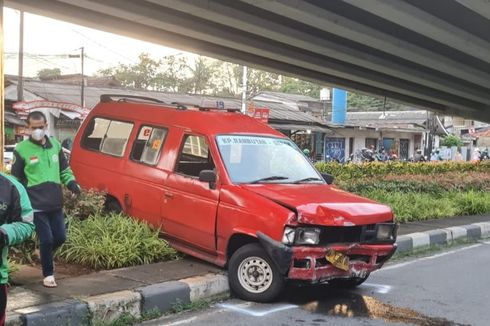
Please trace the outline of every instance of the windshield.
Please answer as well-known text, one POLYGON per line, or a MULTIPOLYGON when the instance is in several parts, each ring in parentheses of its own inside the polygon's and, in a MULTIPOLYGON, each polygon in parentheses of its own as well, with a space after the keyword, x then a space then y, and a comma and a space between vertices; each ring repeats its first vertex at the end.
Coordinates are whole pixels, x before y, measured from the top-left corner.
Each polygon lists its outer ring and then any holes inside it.
POLYGON ((308 160, 292 141, 285 139, 255 136, 227 135, 217 136, 217 143, 223 161, 229 176, 233 183, 285 183, 322 182, 324 181, 308 160))

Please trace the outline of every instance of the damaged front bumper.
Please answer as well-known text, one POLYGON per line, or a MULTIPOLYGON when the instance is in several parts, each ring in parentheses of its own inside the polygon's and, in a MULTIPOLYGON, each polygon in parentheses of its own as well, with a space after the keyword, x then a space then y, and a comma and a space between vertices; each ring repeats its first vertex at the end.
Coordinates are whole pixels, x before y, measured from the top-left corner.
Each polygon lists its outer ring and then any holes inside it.
POLYGON ((268 254, 275 263, 279 270, 287 279, 316 283, 326 282, 332 279, 345 278, 351 278, 355 277, 360 278, 366 277, 369 273, 382 267, 384 263, 392 257, 396 250, 396 244, 358 244, 360 243, 330 245, 322 247, 302 246, 296 246, 290 247, 272 239, 258 231, 257 235, 262 245, 268 254), (330 248, 349 257, 348 269, 344 270, 337 268, 327 261, 326 254, 330 248))

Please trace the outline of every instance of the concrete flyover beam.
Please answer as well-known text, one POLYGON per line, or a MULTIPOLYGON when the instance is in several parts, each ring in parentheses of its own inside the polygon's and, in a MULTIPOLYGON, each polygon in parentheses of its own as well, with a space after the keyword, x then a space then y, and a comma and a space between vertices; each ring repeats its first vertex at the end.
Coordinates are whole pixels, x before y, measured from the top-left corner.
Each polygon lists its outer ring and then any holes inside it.
MULTIPOLYGON (((455 61, 443 55, 411 43, 401 39, 396 38, 384 32, 359 23, 353 20, 337 14, 303 0, 278 0, 274 1, 264 0, 239 0, 241 1, 271 12, 303 23, 320 30, 337 35, 356 42, 382 51, 415 63, 468 81, 477 85, 489 88, 490 84, 490 74, 479 70, 460 62, 455 61)), ((369 4, 370 0, 365 2, 369 4)))
POLYGON ((457 2, 471 10, 484 17, 490 20, 490 0, 456 0, 457 2))
POLYGON ((238 2, 189 0, 146 0, 156 4, 204 19, 260 36, 295 47, 306 49, 317 54, 360 66, 415 83, 462 97, 471 100, 485 103, 490 101, 490 89, 486 89, 477 85, 464 85, 461 80, 457 81, 446 75, 442 76, 436 71, 430 73, 400 64, 385 57, 376 56, 318 36, 273 21, 241 10, 238 2))
POLYGON ((483 61, 490 63, 490 43, 453 25, 418 8, 404 1, 382 0, 343 0, 343 1, 370 13, 392 22, 405 28, 444 44, 459 51, 475 57, 483 61))
MULTIPOLYGON (((133 23, 140 23, 163 30, 169 31, 199 39, 218 45, 240 50, 247 53, 251 56, 260 56, 272 58, 285 64, 298 66, 366 84, 370 84, 377 87, 427 100, 438 98, 439 102, 447 106, 453 104, 465 107, 480 109, 484 107, 483 103, 467 100, 449 93, 442 92, 428 88, 419 88, 418 85, 371 70, 356 66, 334 61, 311 53, 305 50, 285 46, 277 42, 245 33, 211 22, 202 20, 180 12, 175 12, 159 6, 144 6, 129 0, 108 0, 101 2, 94 0, 76 0, 75 3, 101 13, 110 12, 114 15, 133 23)), ((71 0, 60 0, 69 4, 74 2, 71 0)))
MULTIPOLYGON (((481 103, 426 87, 359 66, 354 65, 298 48, 212 22, 180 13, 173 10, 158 10, 152 14, 148 12, 159 8, 147 6, 147 2, 137 2, 138 8, 128 7, 129 1, 113 1, 117 8, 107 7, 98 7, 99 12, 91 9, 101 4, 85 0, 64 2, 52 0, 6 0, 6 6, 98 29, 213 57, 292 76, 297 76, 310 81, 363 92, 392 99, 447 114, 455 114, 482 121, 490 121, 490 108, 488 102, 481 103), (133 8, 136 14, 128 20, 128 14, 134 14, 133 8), (124 10, 120 16, 116 9, 124 10)), ((105 0, 103 4, 112 3, 105 0)))

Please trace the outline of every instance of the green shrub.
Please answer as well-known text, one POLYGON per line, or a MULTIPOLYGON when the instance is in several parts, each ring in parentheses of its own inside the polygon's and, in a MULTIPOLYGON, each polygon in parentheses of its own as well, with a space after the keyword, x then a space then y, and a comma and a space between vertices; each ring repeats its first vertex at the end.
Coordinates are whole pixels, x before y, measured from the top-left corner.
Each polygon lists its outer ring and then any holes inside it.
POLYGON ((490 213, 490 193, 486 192, 443 192, 436 194, 408 192, 409 193, 378 191, 374 191, 363 194, 368 198, 387 205, 391 207, 395 215, 397 221, 402 223, 407 222, 466 215, 477 215, 490 213))
POLYGON ((486 192, 477 192, 472 191, 464 193, 456 193, 454 196, 454 203, 458 211, 456 215, 478 215, 485 214, 490 212, 490 193, 486 192))
POLYGON ((320 162, 315 165, 318 170, 323 173, 327 173, 333 175, 336 179, 345 180, 379 176, 396 175, 429 175, 450 172, 466 172, 470 171, 477 172, 490 172, 490 162, 481 162, 477 163, 467 162, 421 162, 417 163, 401 162, 390 162, 386 163, 380 162, 376 162, 357 164, 340 164, 333 162, 320 162))
POLYGON ((165 241, 160 239, 158 230, 153 230, 146 224, 120 214, 101 215, 97 214, 83 220, 69 218, 67 240, 56 255, 63 261, 87 266, 96 269, 110 269, 150 263, 157 261, 173 259, 177 257, 176 253, 165 241))
POLYGON ((407 192, 415 192, 437 194, 447 191, 475 191, 486 192, 490 191, 490 173, 474 172, 448 172, 439 174, 435 177, 428 178, 426 175, 389 175, 382 177, 376 177, 342 180, 336 180, 335 184, 339 187, 347 191, 356 193, 361 195, 367 193, 375 191, 398 192, 406 193, 407 192))
POLYGON ((78 197, 73 197, 71 192, 64 188, 64 209, 65 215, 74 218, 82 220, 87 218, 92 215, 96 215, 101 213, 104 207, 105 200, 106 196, 105 193, 93 190, 85 191, 84 189, 78 197))

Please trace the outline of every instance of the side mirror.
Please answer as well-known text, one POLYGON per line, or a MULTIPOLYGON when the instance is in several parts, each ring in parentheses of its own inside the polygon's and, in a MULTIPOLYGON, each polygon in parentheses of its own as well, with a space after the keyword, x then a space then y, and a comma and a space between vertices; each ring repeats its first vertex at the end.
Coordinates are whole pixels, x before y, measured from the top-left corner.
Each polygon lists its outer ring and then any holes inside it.
POLYGON ((334 179, 335 178, 331 175, 330 174, 326 174, 322 173, 321 175, 327 184, 329 184, 329 185, 333 183, 334 179))
POLYGON ((199 174, 199 181, 204 182, 206 182, 210 184, 210 188, 213 189, 215 188, 216 176, 216 172, 212 170, 201 170, 199 174))

